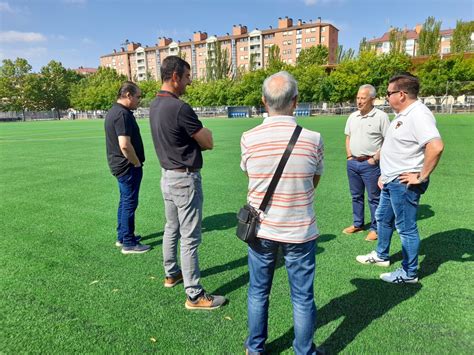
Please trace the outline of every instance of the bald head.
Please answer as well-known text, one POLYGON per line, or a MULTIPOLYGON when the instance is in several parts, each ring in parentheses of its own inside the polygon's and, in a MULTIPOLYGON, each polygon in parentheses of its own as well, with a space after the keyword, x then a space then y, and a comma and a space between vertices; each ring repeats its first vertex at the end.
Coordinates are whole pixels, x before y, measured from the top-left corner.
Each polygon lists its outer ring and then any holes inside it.
POLYGON ((292 115, 296 104, 297 95, 298 95, 297 83, 293 76, 284 70, 270 76, 264 81, 262 91, 263 91, 263 95, 262 99, 270 115, 292 115))

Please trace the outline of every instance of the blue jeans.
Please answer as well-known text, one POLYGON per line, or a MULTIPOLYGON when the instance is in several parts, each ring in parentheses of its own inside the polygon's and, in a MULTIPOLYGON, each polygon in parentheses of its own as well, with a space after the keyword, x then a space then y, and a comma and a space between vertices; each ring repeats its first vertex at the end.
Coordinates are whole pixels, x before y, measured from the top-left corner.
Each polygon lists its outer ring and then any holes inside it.
POLYGON ((117 230, 117 238, 125 247, 137 245, 134 232, 135 230, 135 212, 138 205, 139 192, 140 184, 142 179, 143 173, 142 167, 137 168, 133 167, 130 167, 126 174, 117 178, 120 192, 120 198, 117 216, 118 223, 117 230))
POLYGON ((381 194, 380 202, 376 212, 378 237, 377 254, 381 259, 388 260, 391 240, 392 235, 395 227, 401 238, 403 262, 402 267, 406 272, 408 277, 417 277, 418 255, 420 240, 416 220, 420 197, 427 189, 429 182, 408 186, 397 179, 384 185, 381 194))
POLYGON ((364 190, 367 188, 368 200, 371 216, 371 221, 370 230, 377 230, 375 212, 379 203, 380 195, 380 190, 377 184, 380 173, 380 169, 377 164, 373 165, 369 164, 367 160, 362 162, 353 159, 347 161, 347 172, 350 190, 352 196, 353 226, 361 228, 364 226, 364 190))
MULTIPOLYGON (((282 243, 258 238, 254 244, 249 245, 248 252, 248 260, 250 279, 248 293, 248 319, 249 335, 245 342, 246 347, 250 353, 263 352, 268 335, 268 317, 269 299, 279 246, 282 248, 290 286, 291 299, 293 307, 294 340, 293 347, 296 354, 316 354, 316 348, 313 342, 316 320, 316 307, 314 301, 313 284, 315 273, 315 241, 298 244, 282 243)), ((287 315, 277 315, 283 319, 287 315)))

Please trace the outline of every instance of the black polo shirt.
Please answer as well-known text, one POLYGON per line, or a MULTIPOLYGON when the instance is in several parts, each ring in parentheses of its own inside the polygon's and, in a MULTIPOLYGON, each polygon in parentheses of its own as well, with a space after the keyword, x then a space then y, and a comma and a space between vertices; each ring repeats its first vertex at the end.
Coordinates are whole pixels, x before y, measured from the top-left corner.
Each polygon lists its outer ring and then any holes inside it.
POLYGON ((145 159, 144 149, 139 127, 133 114, 128 108, 118 103, 114 103, 112 107, 108 112, 105 119, 106 148, 108 163, 111 171, 113 175, 119 177, 127 173, 129 168, 133 166, 123 154, 119 145, 118 136, 129 136, 133 147, 140 162, 143 163, 145 159))
POLYGON ((203 162, 200 145, 191 136, 200 130, 203 126, 193 109, 186 103, 182 101, 172 93, 165 91, 160 91, 150 107, 150 126, 155 149, 161 166, 165 169, 170 170, 180 168, 193 168, 198 169, 202 168, 203 162))

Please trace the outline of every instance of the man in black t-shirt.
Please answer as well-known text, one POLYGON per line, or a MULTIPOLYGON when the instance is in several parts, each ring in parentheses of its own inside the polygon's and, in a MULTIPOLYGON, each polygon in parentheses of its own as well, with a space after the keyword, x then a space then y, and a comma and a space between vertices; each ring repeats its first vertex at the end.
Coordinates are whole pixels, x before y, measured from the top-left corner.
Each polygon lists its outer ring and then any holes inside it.
POLYGON ((176 56, 169 56, 164 59, 161 68, 161 77, 163 84, 160 92, 150 106, 150 120, 151 132, 156 152, 162 168, 161 188, 165 205, 166 222, 163 240, 163 261, 165 272, 164 287, 172 287, 183 281, 187 297, 185 304, 186 309, 216 309, 225 303, 226 299, 221 296, 207 294, 200 283, 200 272, 198 262, 198 247, 201 241, 201 226, 203 197, 200 170, 203 166, 202 151, 213 148, 213 140, 211 131, 203 127, 192 107, 179 99, 191 82, 189 63, 176 56), (180 256, 182 268, 177 263, 177 248, 180 239, 180 256))
POLYGON ((138 205, 139 189, 143 174, 142 167, 145 160, 144 150, 139 128, 132 111, 137 108, 141 96, 141 92, 137 85, 132 82, 125 82, 121 87, 117 96, 117 101, 107 113, 105 120, 106 147, 108 163, 112 174, 117 178, 120 192, 120 199, 117 217, 118 221, 116 246, 121 247, 123 254, 143 253, 149 251, 151 246, 139 244, 140 237, 134 235, 135 223, 135 211, 138 205))

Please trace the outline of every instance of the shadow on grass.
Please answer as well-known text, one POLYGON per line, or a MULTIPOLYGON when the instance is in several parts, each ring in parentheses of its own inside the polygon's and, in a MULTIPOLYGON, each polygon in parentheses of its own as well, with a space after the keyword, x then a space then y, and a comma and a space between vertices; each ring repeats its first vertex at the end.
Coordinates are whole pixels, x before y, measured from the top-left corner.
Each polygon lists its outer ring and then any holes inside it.
POLYGON ((247 256, 245 256, 238 259, 234 260, 222 265, 214 266, 205 270, 201 271, 201 277, 205 277, 209 276, 223 272, 230 271, 236 268, 243 267, 241 266, 247 265, 247 256))
POLYGON ((418 208, 417 215, 417 221, 430 218, 434 216, 435 214, 435 212, 431 209, 431 205, 421 204, 420 204, 418 208))
POLYGON ((226 230, 234 227, 235 228, 237 224, 237 219, 236 212, 228 212, 226 213, 218 214, 206 217, 202 220, 202 233, 218 230, 226 230))
MULTIPOLYGON (((207 217, 203 219, 202 224, 202 233, 208 232, 216 230, 225 230, 236 226, 236 213, 224 213, 207 217)), ((154 241, 148 242, 150 240, 161 237, 162 237, 165 232, 162 231, 154 233, 142 237, 142 242, 153 247, 160 245, 162 245, 162 238, 154 241)))
MULTIPOLYGON (((212 292, 215 294, 219 294, 226 295, 248 284, 249 278, 249 272, 247 271, 229 282, 221 286, 217 289, 212 292)), ((247 256, 234 260, 226 264, 218 266, 202 271, 202 276, 207 276, 218 273, 233 269, 233 268, 242 266, 247 265, 247 256)), ((337 237, 331 234, 326 234, 320 236, 317 241, 318 241, 318 246, 316 250, 316 254, 324 253, 324 248, 320 247, 320 243, 327 242, 337 237)), ((276 270, 285 265, 284 257, 280 249, 279 251, 276 264, 275 269, 276 270)))
POLYGON ((153 233, 145 236, 142 236, 142 238, 141 242, 147 245, 154 247, 162 244, 162 239, 159 239, 155 241, 148 242, 148 240, 164 236, 162 231, 160 232, 153 233))
MULTIPOLYGON (((342 322, 338 327, 326 340, 322 345, 327 353, 339 353, 349 344, 369 325, 399 304, 412 297, 422 288, 422 284, 398 285, 392 285, 379 280, 357 278, 350 281, 358 289, 334 299, 318 310, 318 328, 342 317, 344 318, 342 322)), ((423 279, 435 273, 443 263, 450 261, 463 262, 474 262, 474 231, 467 229, 457 229, 449 231, 438 233, 424 239, 421 244, 420 255, 426 255, 420 266, 419 278, 423 279)), ((292 344, 294 331, 291 327, 285 334, 267 345, 268 351, 272 353, 280 353, 290 348, 292 344)), ((401 258, 401 252, 396 254, 394 258, 401 258)))

